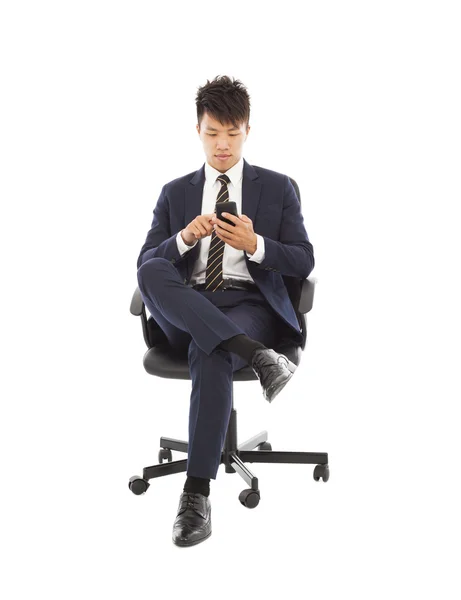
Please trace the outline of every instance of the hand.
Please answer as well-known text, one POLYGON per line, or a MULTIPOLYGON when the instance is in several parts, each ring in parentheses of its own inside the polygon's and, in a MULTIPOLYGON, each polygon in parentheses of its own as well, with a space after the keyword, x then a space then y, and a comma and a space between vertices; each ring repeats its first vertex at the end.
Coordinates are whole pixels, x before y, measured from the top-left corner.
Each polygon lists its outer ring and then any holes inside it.
POLYGON ((210 214, 200 215, 188 224, 186 228, 181 231, 181 235, 183 239, 186 244, 191 245, 197 240, 212 234, 213 228, 211 221, 214 213, 210 214))
POLYGON ((243 213, 239 218, 229 213, 225 212, 221 215, 236 225, 230 225, 219 219, 214 215, 211 221, 218 237, 235 249, 247 251, 252 254, 255 253, 257 241, 256 235, 253 229, 253 221, 243 213))

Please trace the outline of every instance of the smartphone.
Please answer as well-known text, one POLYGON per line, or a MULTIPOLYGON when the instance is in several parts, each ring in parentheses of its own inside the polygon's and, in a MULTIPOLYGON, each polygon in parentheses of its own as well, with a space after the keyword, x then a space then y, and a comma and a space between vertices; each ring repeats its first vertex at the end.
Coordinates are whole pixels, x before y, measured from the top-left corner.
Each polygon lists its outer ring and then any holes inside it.
POLYGON ((224 212, 234 215, 238 217, 236 205, 236 201, 228 201, 226 202, 217 202, 215 206, 216 206, 216 217, 221 220, 230 225, 235 226, 235 223, 221 216, 223 211, 224 212))

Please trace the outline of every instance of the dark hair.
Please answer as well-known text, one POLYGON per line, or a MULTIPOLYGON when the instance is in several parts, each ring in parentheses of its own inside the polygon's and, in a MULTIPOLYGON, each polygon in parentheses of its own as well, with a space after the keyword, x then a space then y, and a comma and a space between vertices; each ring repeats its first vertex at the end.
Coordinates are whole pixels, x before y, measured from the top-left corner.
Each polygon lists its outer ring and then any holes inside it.
POLYGON ((212 81, 208 81, 204 86, 198 88, 196 99, 197 117, 199 126, 205 112, 223 125, 231 123, 233 126, 238 127, 243 123, 247 126, 249 125, 250 109, 250 97, 244 85, 238 79, 233 81, 226 75, 218 76, 212 81))

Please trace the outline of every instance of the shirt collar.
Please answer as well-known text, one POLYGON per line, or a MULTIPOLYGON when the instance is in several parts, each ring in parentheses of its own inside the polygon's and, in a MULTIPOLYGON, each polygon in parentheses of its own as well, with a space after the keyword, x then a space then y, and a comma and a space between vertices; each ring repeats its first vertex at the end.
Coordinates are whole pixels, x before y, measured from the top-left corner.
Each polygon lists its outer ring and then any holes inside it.
MULTIPOLYGON (((243 155, 238 162, 232 167, 225 172, 225 173, 229 178, 235 188, 243 176, 243 155)), ((206 183, 212 187, 216 181, 217 177, 223 174, 210 165, 207 161, 205 164, 205 173, 206 183)))

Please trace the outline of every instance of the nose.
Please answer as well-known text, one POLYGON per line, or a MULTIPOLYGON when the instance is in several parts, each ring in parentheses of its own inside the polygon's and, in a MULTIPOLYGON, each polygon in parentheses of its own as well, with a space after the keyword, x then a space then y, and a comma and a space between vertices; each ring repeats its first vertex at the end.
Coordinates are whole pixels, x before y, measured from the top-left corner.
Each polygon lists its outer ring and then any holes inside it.
POLYGON ((222 151, 223 153, 227 151, 229 148, 229 143, 227 138, 218 138, 217 143, 217 151, 222 151))

